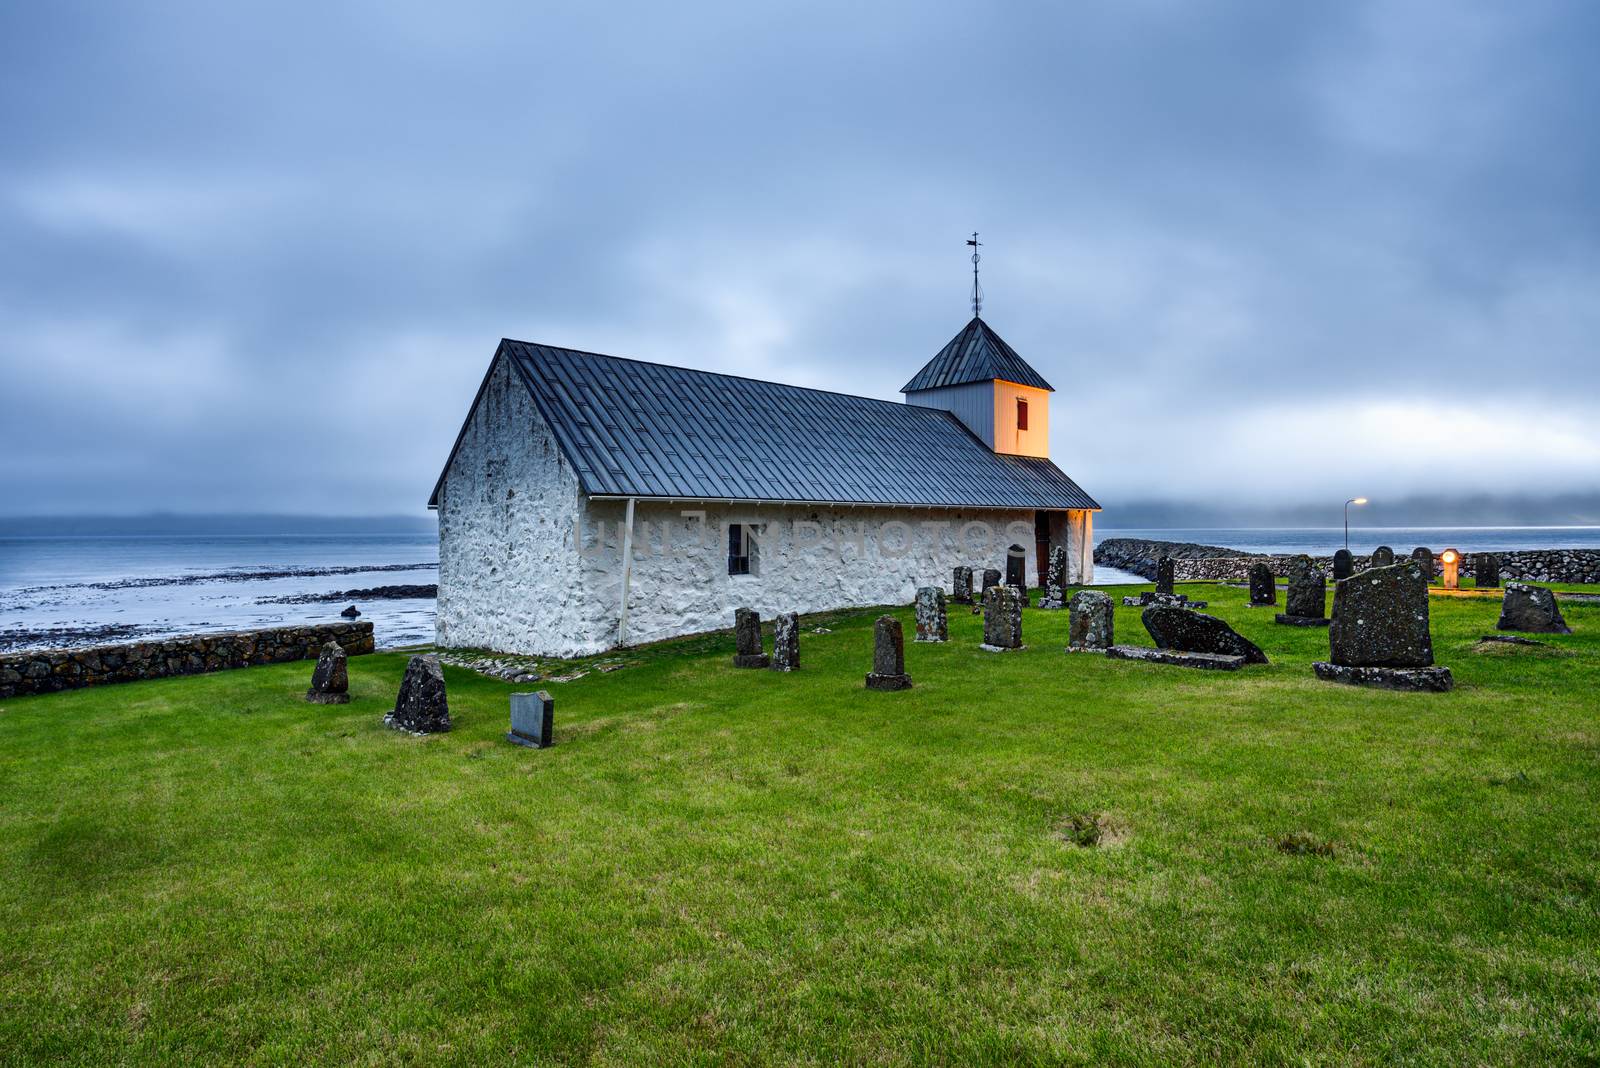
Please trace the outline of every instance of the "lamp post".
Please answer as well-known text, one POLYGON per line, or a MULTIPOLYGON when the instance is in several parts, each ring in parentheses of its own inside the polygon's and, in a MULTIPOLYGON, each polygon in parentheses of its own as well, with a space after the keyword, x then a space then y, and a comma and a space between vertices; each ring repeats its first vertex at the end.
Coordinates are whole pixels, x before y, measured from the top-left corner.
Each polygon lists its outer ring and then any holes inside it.
POLYGON ((1455 548, 1447 548, 1440 556, 1440 561, 1442 565, 1442 582, 1445 589, 1450 590, 1455 590, 1459 588, 1459 570, 1460 554, 1455 548))
POLYGON ((1344 533, 1345 549, 1348 553, 1349 547, 1349 531, 1348 510, 1350 505, 1354 504, 1359 506, 1368 503, 1366 498, 1362 497, 1357 497, 1346 501, 1344 507, 1344 533))

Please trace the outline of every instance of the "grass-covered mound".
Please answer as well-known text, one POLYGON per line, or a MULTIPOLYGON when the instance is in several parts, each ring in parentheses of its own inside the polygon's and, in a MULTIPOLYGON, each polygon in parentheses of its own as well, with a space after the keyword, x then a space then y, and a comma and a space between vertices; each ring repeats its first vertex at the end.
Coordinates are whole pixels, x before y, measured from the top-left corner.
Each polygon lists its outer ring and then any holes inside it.
MULTIPOLYGON (((1064 653, 1067 613, 1026 612, 1024 652, 981 652, 977 618, 953 608, 949 646, 907 645, 911 692, 867 692, 872 611, 834 618, 825 636, 804 628, 800 674, 732 670, 730 635, 641 649, 627 669, 557 686, 557 747, 535 752, 505 744, 508 685, 447 668, 455 732, 420 740, 382 727, 406 660, 401 653, 352 658, 349 706, 305 705, 309 662, 4 702, 0 722, 0 1060, 280 1062, 943 1062, 1575 1062, 1600 1056, 1600 608, 1562 605, 1576 632, 1541 647, 1476 646, 1497 618, 1496 601, 1433 599, 1435 650, 1458 680, 1451 694, 1401 694, 1318 683, 1308 665, 1326 654, 1326 632, 1277 625, 1235 588, 1186 586, 1271 655, 1273 665, 1218 675, 1064 653)), ((1135 610, 1117 607, 1118 640, 1147 643, 1135 610)))

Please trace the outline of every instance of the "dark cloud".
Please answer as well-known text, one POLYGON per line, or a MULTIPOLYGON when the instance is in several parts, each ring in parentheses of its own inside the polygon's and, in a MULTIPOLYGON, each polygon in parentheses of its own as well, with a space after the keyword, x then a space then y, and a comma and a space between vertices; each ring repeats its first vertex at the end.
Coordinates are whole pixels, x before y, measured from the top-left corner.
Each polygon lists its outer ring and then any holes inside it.
POLYGON ((1061 464, 1105 500, 1172 497, 1296 500, 1326 494, 1591 489, 1600 481, 1593 348, 1600 331, 1600 140, 1594 132, 1600 11, 1589 4, 1181 4, 1154 1, 1103 5, 482 5, 466 13, 425 5, 11 5, 0 18, 0 371, 5 383, 0 462, 9 512, 175 509, 411 511, 425 498, 495 342, 502 334, 888 397, 966 318, 963 232, 985 231, 986 317, 1056 384, 1053 450, 1061 464))

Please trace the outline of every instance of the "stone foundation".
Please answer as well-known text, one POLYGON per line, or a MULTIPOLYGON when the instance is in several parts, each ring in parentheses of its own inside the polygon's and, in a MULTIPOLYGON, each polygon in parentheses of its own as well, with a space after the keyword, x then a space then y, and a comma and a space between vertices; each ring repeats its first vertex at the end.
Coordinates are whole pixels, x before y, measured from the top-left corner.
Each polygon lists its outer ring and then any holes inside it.
POLYGON ((195 635, 161 641, 139 642, 79 649, 29 651, 0 656, 0 699, 124 682, 208 673, 219 670, 316 658, 325 642, 334 641, 349 655, 372 653, 375 647, 372 622, 338 623, 195 635))

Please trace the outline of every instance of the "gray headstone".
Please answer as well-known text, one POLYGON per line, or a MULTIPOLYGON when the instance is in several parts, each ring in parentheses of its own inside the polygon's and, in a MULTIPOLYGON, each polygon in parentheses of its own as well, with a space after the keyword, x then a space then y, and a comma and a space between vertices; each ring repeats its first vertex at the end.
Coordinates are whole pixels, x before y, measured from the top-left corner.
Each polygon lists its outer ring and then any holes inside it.
POLYGON ((968 566, 958 566, 953 569, 953 587, 952 601, 961 604, 971 604, 973 600, 973 569, 968 566))
POLYGON ((1223 620, 1191 609, 1161 606, 1153 606, 1142 610, 1141 620, 1158 648, 1191 652, 1243 657, 1247 663, 1266 664, 1268 659, 1260 648, 1237 633, 1223 620))
POLYGON ((1333 554, 1333 578, 1335 582, 1348 577, 1354 573, 1354 558, 1348 549, 1340 549, 1333 554))
POLYGON ((1500 566, 1498 554, 1490 553, 1478 553, 1473 556, 1473 574, 1476 588, 1497 588, 1500 584, 1500 566))
POLYGON ((761 623, 759 613, 749 608, 742 607, 735 610, 735 625, 736 651, 733 663, 736 668, 763 668, 769 666, 769 658, 764 654, 762 646, 761 623))
POLYGON ((1066 590, 1068 574, 1068 552, 1066 546, 1055 546, 1050 550, 1046 582, 1038 607, 1042 609, 1060 609, 1066 607, 1066 590))
POLYGON ((510 697, 510 731, 507 736, 507 740, 526 747, 545 748, 553 744, 553 698, 546 690, 533 693, 513 693, 510 697))
POLYGON ((948 628, 945 596, 942 588, 930 586, 918 588, 915 601, 915 617, 916 623, 915 640, 919 642, 943 642, 948 640, 948 628))
POLYGON ((1412 551, 1411 558, 1417 562, 1422 571, 1425 580, 1431 581, 1435 574, 1435 560, 1434 553, 1428 548, 1419 546, 1412 551))
POLYGON ((1379 546, 1374 551, 1369 560, 1369 567, 1377 567, 1392 566, 1396 560, 1392 548, 1385 546, 1379 546))
POLYGON ((889 691, 910 689, 913 681, 905 671, 902 624, 892 616, 885 615, 876 619, 873 670, 866 675, 865 686, 870 689, 889 691))
POLYGON ((1263 606, 1276 604, 1276 581, 1271 566, 1263 561, 1251 564, 1248 572, 1249 584, 1249 603, 1253 606, 1263 606))
POLYGON ((443 674, 438 657, 431 655, 413 655, 408 661, 394 709, 385 717, 385 723, 394 728, 417 734, 426 734, 450 731, 451 723, 443 674))
POLYGON ((1015 587, 996 585, 985 591, 983 608, 984 646, 991 649, 1013 649, 1022 647, 1022 626, 1021 597, 1015 587))
POLYGON ((1293 558, 1288 565, 1288 585, 1285 615, 1305 619, 1321 619, 1326 617, 1327 592, 1325 575, 1307 555, 1302 554, 1293 558))
POLYGON ((1069 637, 1068 650, 1073 651, 1108 649, 1114 642, 1114 608, 1110 595, 1098 590, 1081 590, 1074 594, 1069 605, 1069 637))
POLYGON ((1001 573, 998 569, 988 568, 982 572, 982 586, 973 608, 973 614, 979 614, 983 609, 983 600, 989 589, 1000 585, 1001 573))
POLYGON ((1572 632, 1560 612, 1554 594, 1547 588, 1516 582, 1506 583, 1501 615, 1497 623, 1497 629, 1502 630, 1541 633, 1568 634, 1572 632))
POLYGON ((347 656, 342 647, 335 641, 329 640, 321 648, 314 671, 310 689, 304 695, 308 702, 324 704, 341 704, 349 702, 348 685, 347 656))
POLYGON ((1337 583, 1330 630, 1330 658, 1333 664, 1356 667, 1425 667, 1433 664, 1427 584, 1415 560, 1369 569, 1337 583))
POLYGON ((1164 555, 1158 559, 1156 567, 1156 587, 1155 592, 1170 595, 1174 593, 1175 562, 1169 557, 1164 555))
POLYGON ((774 670, 787 672, 800 669, 799 634, 798 614, 794 613, 779 614, 774 621, 774 644, 770 667, 774 670))

